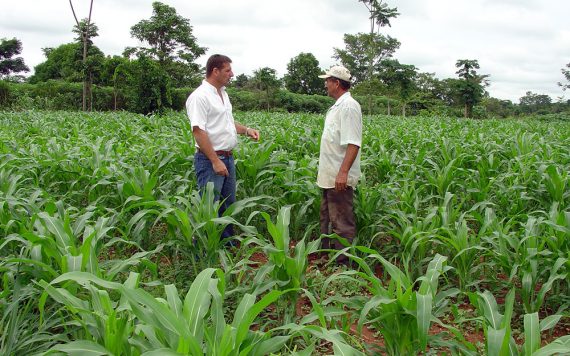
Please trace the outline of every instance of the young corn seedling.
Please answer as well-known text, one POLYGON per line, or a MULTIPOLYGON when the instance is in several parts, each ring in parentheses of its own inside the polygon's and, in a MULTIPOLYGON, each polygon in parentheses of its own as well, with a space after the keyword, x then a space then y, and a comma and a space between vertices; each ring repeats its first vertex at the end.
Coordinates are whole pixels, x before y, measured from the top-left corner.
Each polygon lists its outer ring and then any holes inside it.
POLYGON ((564 336, 557 339, 548 345, 541 347, 541 333, 555 327, 562 315, 558 314, 549 316, 541 321, 539 319, 538 313, 529 313, 524 315, 524 343, 520 348, 512 335, 512 321, 515 296, 515 291, 513 288, 507 295, 505 299, 504 310, 504 314, 500 313, 497 303, 493 295, 487 291, 475 293, 468 293, 470 301, 476 308, 479 316, 478 319, 483 327, 486 342, 485 347, 485 354, 491 356, 500 356, 519 355, 523 356, 538 355, 544 356, 570 353, 570 336, 564 336))
POLYGON ((316 240, 306 243, 304 238, 298 241, 291 251, 289 231, 291 207, 287 206, 280 209, 277 218, 276 224, 271 221, 271 217, 266 213, 261 213, 267 224, 267 228, 271 239, 270 241, 260 238, 251 239, 250 243, 258 245, 263 251, 268 259, 268 263, 263 266, 259 269, 255 278, 259 283, 255 286, 258 292, 269 289, 284 291, 288 290, 284 297, 279 309, 283 312, 283 320, 287 323, 292 322, 294 316, 296 303, 299 296, 299 291, 304 285, 308 261, 308 255, 317 251, 320 244, 320 240, 316 240), (262 282, 267 275, 270 278, 262 282))
POLYGON ((356 248, 361 252, 368 254, 367 258, 380 262, 390 277, 385 288, 383 281, 378 278, 363 259, 357 256, 349 255, 352 260, 359 264, 361 272, 349 271, 344 273, 363 278, 368 284, 372 297, 364 298, 356 297, 348 304, 361 310, 358 325, 359 331, 366 324, 381 332, 384 342, 384 352, 390 355, 405 355, 418 354, 426 351, 427 346, 434 347, 443 346, 457 350, 468 350, 469 346, 461 336, 458 330, 444 323, 439 319, 443 314, 449 302, 449 298, 460 293, 455 288, 439 291, 439 278, 451 268, 446 266, 447 258, 438 254, 433 259, 428 265, 425 275, 419 278, 415 282, 408 279, 404 273, 394 265, 372 250, 360 246, 356 248), (446 332, 435 335, 429 333, 430 326, 433 322, 437 323, 452 332, 458 340, 446 340, 446 332))

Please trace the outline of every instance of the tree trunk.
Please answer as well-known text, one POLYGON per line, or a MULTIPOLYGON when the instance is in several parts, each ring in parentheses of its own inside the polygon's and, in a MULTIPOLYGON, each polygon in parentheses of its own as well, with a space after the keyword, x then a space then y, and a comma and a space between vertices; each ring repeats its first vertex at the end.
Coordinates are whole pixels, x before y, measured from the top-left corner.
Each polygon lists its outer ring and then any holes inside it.
POLYGON ((118 110, 117 109, 117 90, 115 84, 113 88, 114 90, 113 89, 114 105, 114 111, 118 110))
POLYGON ((406 103, 403 103, 402 106, 402 116, 405 117, 406 117, 406 103))
POLYGON ((93 89, 92 91, 93 83, 93 74, 91 73, 89 73, 89 83, 88 87, 89 97, 89 111, 93 111, 93 89))
POLYGON ((390 101, 388 101, 387 110, 387 115, 390 116, 391 114, 391 108, 390 101))
POLYGON ((84 33, 83 36, 83 78, 84 76, 83 85, 82 106, 82 111, 86 111, 87 104, 86 106, 87 94, 87 70, 86 66, 87 50, 87 33, 84 33))
MULTIPOLYGON (((86 100, 87 102, 87 97, 88 75, 86 65, 87 51, 87 47, 89 32, 89 27, 91 19, 92 10, 93 4, 93 0, 90 0, 90 6, 89 15, 86 29, 82 32, 83 46, 83 80, 82 103, 82 110, 86 112, 87 105, 86 100)), ((72 0, 68 0, 74 17, 79 30, 81 30, 80 23, 76 15, 73 7, 72 0)))

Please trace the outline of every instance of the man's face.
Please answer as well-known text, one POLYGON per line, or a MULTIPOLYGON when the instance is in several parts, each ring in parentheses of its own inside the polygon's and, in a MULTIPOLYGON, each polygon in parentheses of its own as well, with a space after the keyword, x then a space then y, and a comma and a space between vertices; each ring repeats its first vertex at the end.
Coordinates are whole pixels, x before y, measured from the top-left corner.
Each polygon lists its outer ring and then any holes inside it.
POLYGON ((214 74, 216 75, 216 79, 220 84, 224 86, 228 84, 233 76, 234 76, 230 63, 224 63, 223 67, 218 69, 218 68, 214 69, 214 74))
POLYGON ((337 79, 333 77, 328 77, 330 78, 326 78, 325 83, 325 87, 329 96, 334 97, 334 93, 337 91, 340 84, 338 80, 339 79, 337 79))

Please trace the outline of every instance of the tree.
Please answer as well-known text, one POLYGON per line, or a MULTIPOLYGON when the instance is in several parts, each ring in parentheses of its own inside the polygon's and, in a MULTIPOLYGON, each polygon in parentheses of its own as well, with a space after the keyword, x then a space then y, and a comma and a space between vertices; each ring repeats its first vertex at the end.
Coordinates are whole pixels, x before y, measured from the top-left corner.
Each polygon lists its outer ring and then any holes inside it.
POLYGON ((80 22, 77 17, 73 5, 72 0, 69 0, 69 2, 74 18, 76 22, 76 30, 73 31, 80 35, 79 39, 83 42, 83 62, 84 70, 83 85, 82 104, 82 108, 85 112, 87 105, 87 93, 91 91, 91 85, 89 79, 90 75, 88 71, 88 65, 87 60, 88 48, 90 41, 90 35, 94 33, 96 34, 96 28, 94 32, 90 29, 93 4, 93 0, 90 1, 89 13, 88 17, 80 22))
POLYGON ((369 50, 368 55, 367 79, 371 79, 373 74, 374 60, 376 50, 374 47, 373 35, 378 33, 381 27, 388 26, 390 27, 390 19, 398 16, 397 8, 391 8, 382 0, 358 0, 365 5, 370 15, 370 34, 368 46, 369 50), (376 30, 374 26, 378 26, 376 30))
POLYGON ((389 26, 390 28, 390 19, 398 16, 397 8, 391 8, 382 0, 357 0, 363 3, 369 11, 370 17, 369 16, 371 26, 370 33, 375 33, 375 26, 378 25, 378 31, 380 27, 389 26))
POLYGON ((101 85, 113 87, 114 110, 117 110, 119 103, 119 92, 118 88, 121 80, 126 78, 121 76, 117 68, 122 65, 127 65, 129 61, 126 57, 116 56, 107 56, 103 62, 101 68, 101 72, 100 81, 101 85))
POLYGON ((271 106, 271 101, 276 91, 281 85, 281 81, 277 78, 275 69, 265 67, 254 71, 253 76, 249 82, 257 89, 266 93, 266 100, 267 110, 269 110, 271 106))
POLYGON ((486 98, 482 101, 482 105, 484 106, 487 113, 498 117, 505 118, 513 114, 514 108, 513 103, 509 100, 503 100, 495 98, 489 97, 491 98, 486 98))
POLYGON ((302 94, 325 94, 323 80, 318 77, 321 73, 318 61, 312 53, 302 53, 291 59, 287 66, 288 71, 284 78, 285 87, 292 92, 302 94))
POLYGON ((244 88, 248 86, 249 80, 250 80, 248 76, 242 73, 243 74, 238 75, 233 82, 233 86, 237 88, 244 88))
POLYGON ((394 53, 399 47, 400 43, 397 39, 379 34, 373 34, 359 33, 355 35, 345 34, 344 37, 345 49, 341 49, 335 48, 333 58, 340 60, 343 65, 351 72, 355 84, 372 78, 369 69, 369 65, 372 64, 372 69, 376 70, 380 68, 380 62, 385 59, 392 57, 394 53))
MULTIPOLYGON (((34 70, 34 74, 30 78, 30 83, 35 83, 44 82, 50 80, 63 80, 71 82, 82 82, 84 78, 84 68, 82 58, 82 49, 83 45, 79 43, 68 43, 55 48, 44 48, 43 51, 46 57, 46 61, 37 65, 34 70)), ((88 61, 87 66, 91 69, 93 83, 99 83, 99 71, 104 60, 104 54, 99 48, 94 45, 88 49, 88 61)))
POLYGON ((22 50, 22 42, 15 38, 9 40, 4 38, 0 41, 0 79, 9 78, 13 73, 28 72, 29 68, 25 64, 23 58, 19 57, 12 58, 20 54, 22 50))
POLYGON ((135 53, 139 55, 143 54, 150 58, 156 59, 161 67, 168 73, 171 80, 176 86, 190 85, 195 84, 201 74, 199 65, 193 62, 206 52, 206 48, 198 46, 196 38, 192 34, 193 30, 189 20, 179 15, 174 8, 159 2, 153 2, 153 16, 148 20, 142 20, 131 27, 131 36, 143 42, 148 43, 149 47, 127 48, 124 53, 128 55, 135 53))
POLYGON ((564 76, 565 76, 566 80, 569 83, 565 84, 559 81, 558 85, 562 87, 563 91, 564 90, 570 89, 570 64, 569 62, 566 66, 567 69, 562 68, 561 71, 564 76))
POLYGON ((461 80, 456 81, 454 89, 459 102, 464 106, 464 117, 472 117, 472 110, 474 106, 480 102, 486 93, 484 88, 489 85, 487 79, 490 75, 479 75, 476 70, 480 68, 479 64, 477 60, 458 60, 456 63, 456 67, 460 69, 456 72, 461 80))
POLYGON ((381 69, 379 72, 379 76, 384 84, 394 92, 397 94, 402 104, 402 116, 406 116, 406 105, 408 100, 416 89, 415 79, 417 75, 417 69, 415 66, 402 64, 397 60, 393 59, 388 59, 381 62, 381 69))
POLYGON ((546 113, 550 107, 552 103, 551 97, 545 94, 536 94, 528 90, 525 95, 519 99, 519 104, 523 112, 527 114, 538 113, 546 113))
POLYGON ((126 100, 126 108, 130 111, 146 114, 163 110, 171 106, 172 102, 171 91, 171 87, 167 74, 158 63, 158 62, 142 54, 138 59, 130 61, 128 60, 118 65, 115 70, 113 79, 116 91, 120 91, 124 96, 126 100))

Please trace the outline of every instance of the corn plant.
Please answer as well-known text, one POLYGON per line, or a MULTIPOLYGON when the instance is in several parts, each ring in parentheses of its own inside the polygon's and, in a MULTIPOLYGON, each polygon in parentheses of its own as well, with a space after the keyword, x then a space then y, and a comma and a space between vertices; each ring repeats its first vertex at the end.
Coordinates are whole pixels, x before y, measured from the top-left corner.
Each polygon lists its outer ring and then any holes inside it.
POLYGON ((165 286, 166 300, 161 298, 156 299, 144 290, 137 288, 139 275, 133 273, 124 284, 108 282, 83 272, 71 272, 61 276, 49 284, 43 281, 39 283, 52 298, 64 305, 74 318, 79 318, 80 323, 69 323, 66 327, 81 326, 84 333, 75 333, 75 340, 64 345, 56 346, 53 350, 68 352, 73 349, 86 352, 90 350, 112 354, 137 354, 142 352, 169 353, 228 355, 243 353, 263 355, 279 349, 289 337, 287 336, 268 338, 269 334, 260 331, 254 332, 249 330, 257 315, 268 305, 276 300, 282 292, 272 292, 256 303, 253 295, 245 295, 236 311, 233 324, 227 324, 224 319, 223 302, 224 288, 224 277, 220 270, 206 269, 197 276, 190 288, 184 300, 180 300, 175 285, 165 286), (54 288, 54 284, 66 282, 72 281, 82 284, 90 292, 88 300, 83 300, 70 294, 65 288, 54 288), (112 301, 105 290, 98 289, 94 285, 121 292, 121 302, 112 301), (210 277, 214 273, 218 275, 218 279, 210 277), (134 318, 139 321, 135 327, 134 318))
POLYGON ((567 188, 569 178, 567 172, 560 172, 556 165, 551 164, 547 166, 542 165, 540 169, 543 173, 544 184, 549 195, 553 202, 557 202, 563 204, 570 196, 570 192, 567 188))
POLYGON ((554 283, 558 280, 567 280, 569 274, 567 272, 560 271, 563 266, 568 263, 568 259, 564 258, 559 258, 550 266, 548 279, 542 284, 543 280, 540 277, 537 260, 542 258, 538 255, 537 255, 535 250, 529 250, 529 263, 523 267, 523 272, 521 284, 521 296, 524 308, 526 313, 538 312, 545 301, 547 293, 551 291, 554 283))
POLYGON ((439 319, 443 314, 451 296, 457 295, 459 291, 453 288, 442 291, 438 291, 440 277, 450 269, 446 264, 447 258, 437 254, 428 265, 425 275, 414 281, 409 280, 406 275, 394 265, 372 250, 360 246, 356 248, 362 252, 368 254, 367 258, 380 262, 390 277, 386 287, 370 268, 363 258, 352 255, 348 255, 360 266, 361 272, 346 272, 350 274, 365 279, 372 297, 368 298, 354 298, 349 305, 361 310, 358 325, 360 330, 366 323, 381 333, 384 341, 384 351, 390 355, 402 355, 417 354, 425 351, 427 347, 444 346, 459 350, 469 348, 460 342, 449 342, 445 340, 444 333, 436 335, 429 334, 429 329, 432 322, 436 322, 451 331, 455 336, 460 338, 459 332, 452 327, 446 325, 439 319))
POLYGON ((22 274, 27 274, 30 278, 51 280, 64 273, 75 271, 86 271, 98 276, 113 280, 117 274, 132 266, 145 265, 151 272, 157 268, 147 257, 161 250, 162 244, 152 251, 143 251, 121 260, 98 262, 104 246, 112 246, 121 241, 117 239, 104 243, 113 227, 113 220, 105 217, 99 217, 95 222, 91 221, 94 215, 93 211, 88 211, 83 214, 77 214, 71 209, 66 209, 62 201, 58 202, 46 205, 47 211, 40 211, 31 217, 31 226, 21 226, 21 232, 9 235, 0 247, 2 250, 5 246, 18 245, 18 254, 12 253, 1 262, 4 267, 22 274))
POLYGON ((516 344, 512 331, 512 322, 515 297, 515 291, 513 288, 507 295, 505 299, 504 314, 500 313, 497 303, 493 295, 487 291, 468 294, 472 304, 477 308, 478 315, 478 319, 483 327, 486 341, 485 348, 485 354, 490 356, 497 355, 545 355, 564 354, 570 352, 570 337, 564 336, 541 348, 541 333, 554 327, 563 316, 558 314, 549 316, 541 321, 539 319, 538 313, 528 313, 524 315, 524 343, 521 348, 516 344))
POLYGON ((442 227, 438 235, 438 239, 442 240, 442 249, 449 253, 450 263, 458 277, 459 288, 463 291, 467 291, 468 287, 472 287, 480 281, 481 270, 484 265, 476 262, 486 253, 486 248, 482 246, 478 235, 470 234, 465 219, 462 219, 456 223, 454 228, 446 227, 442 227))
POLYGON ((130 274, 128 279, 122 284, 107 281, 85 272, 70 272, 60 276, 49 283, 43 280, 37 283, 46 291, 40 300, 40 312, 44 315, 48 296, 63 306, 62 313, 69 319, 60 326, 68 336, 68 342, 54 346, 51 350, 79 354, 94 353, 116 355, 129 355, 138 354, 130 342, 135 330, 134 321, 126 305, 126 298, 122 298, 119 302, 112 300, 111 296, 106 289, 99 289, 98 286, 118 291, 121 287, 136 288, 139 283, 139 275, 135 273, 130 274), (70 294, 69 286, 71 282, 83 285, 88 292, 88 296, 70 294), (65 287, 57 288, 53 286, 62 282, 65 287))
POLYGON ((304 287, 306 272, 308 265, 308 255, 317 251, 321 240, 316 240, 306 243, 305 238, 298 241, 293 249, 291 249, 289 231, 291 206, 285 206, 280 209, 275 223, 273 223, 270 216, 264 212, 260 212, 266 222, 271 241, 269 241, 261 237, 249 239, 248 244, 256 245, 264 252, 268 259, 268 263, 263 266, 257 271, 255 279, 255 288, 257 293, 271 289, 290 292, 285 293, 284 300, 279 309, 283 312, 283 319, 287 323, 292 321, 295 310, 296 302, 299 296, 298 291, 304 287))
MULTIPOLYGON (((5 355, 20 355, 24 354, 37 353, 48 350, 51 346, 59 342, 65 342, 67 338, 63 335, 58 333, 57 329, 60 325, 61 320, 55 312, 45 319, 40 321, 40 316, 36 312, 38 299, 41 292, 33 285, 22 285, 22 281, 17 278, 4 278, 4 291, 0 297, 0 354, 5 355), (12 279, 11 283, 6 283, 8 279, 12 279)), ((7 277, 7 273, 3 276, 7 277)))

